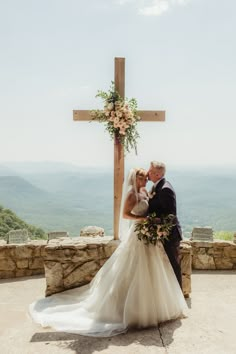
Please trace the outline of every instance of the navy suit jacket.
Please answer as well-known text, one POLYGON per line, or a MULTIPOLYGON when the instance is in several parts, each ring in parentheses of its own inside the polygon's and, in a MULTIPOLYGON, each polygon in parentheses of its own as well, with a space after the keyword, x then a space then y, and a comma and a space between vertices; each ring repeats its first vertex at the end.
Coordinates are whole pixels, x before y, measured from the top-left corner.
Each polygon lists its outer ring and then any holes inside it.
POLYGON ((171 184, 164 178, 156 185, 155 191, 155 195, 149 201, 149 207, 148 214, 155 212, 158 217, 167 216, 168 214, 172 214, 176 216, 176 225, 173 227, 169 241, 173 241, 174 242, 182 239, 182 232, 180 224, 177 217, 176 202, 176 195, 174 190, 171 184))

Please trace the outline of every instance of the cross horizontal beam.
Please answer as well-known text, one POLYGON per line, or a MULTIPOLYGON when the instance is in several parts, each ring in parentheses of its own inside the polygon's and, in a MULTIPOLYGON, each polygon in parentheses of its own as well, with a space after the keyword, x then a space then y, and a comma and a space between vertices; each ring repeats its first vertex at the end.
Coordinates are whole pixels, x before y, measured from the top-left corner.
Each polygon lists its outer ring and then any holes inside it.
MULTIPOLYGON (((147 110, 143 111, 138 111, 137 113, 139 117, 140 115, 141 121, 165 121, 165 111, 152 111, 147 110)), ((74 110, 73 113, 73 120, 76 121, 89 121, 92 119, 91 116, 91 111, 87 110, 74 110)))

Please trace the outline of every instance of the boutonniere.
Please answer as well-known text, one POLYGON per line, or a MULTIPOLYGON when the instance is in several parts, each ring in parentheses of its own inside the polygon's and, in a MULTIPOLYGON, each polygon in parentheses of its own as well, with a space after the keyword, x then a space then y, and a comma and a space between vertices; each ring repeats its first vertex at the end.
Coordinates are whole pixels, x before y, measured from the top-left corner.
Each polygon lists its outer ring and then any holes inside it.
POLYGON ((156 194, 155 189, 153 192, 149 192, 148 195, 151 200, 156 194))

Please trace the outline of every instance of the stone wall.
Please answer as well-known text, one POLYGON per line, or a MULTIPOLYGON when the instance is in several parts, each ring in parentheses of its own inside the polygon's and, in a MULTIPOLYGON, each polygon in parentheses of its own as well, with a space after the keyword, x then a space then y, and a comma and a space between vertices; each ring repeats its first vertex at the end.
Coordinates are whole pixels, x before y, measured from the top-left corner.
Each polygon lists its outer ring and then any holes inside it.
MULTIPOLYGON (((117 247, 120 242, 114 240, 110 237, 105 237, 87 238, 89 237, 72 238, 68 238, 57 240, 52 240, 48 243, 42 240, 38 241, 32 241, 26 244, 6 244, 2 241, 0 244, 0 278, 10 278, 35 275, 40 274, 44 274, 44 265, 45 267, 47 285, 46 295, 86 284, 91 280, 100 268, 111 255, 117 247)), ((225 270, 236 269, 236 243, 229 241, 225 241, 215 240, 214 242, 184 241, 181 242, 181 265, 183 280, 183 287, 185 295, 191 293, 191 269, 220 269, 225 270), (192 258, 190 255, 192 251, 192 258)))
MULTIPOLYGON (((0 244, 0 278, 10 278, 28 276, 42 274, 46 271, 46 280, 47 282, 46 295, 86 284, 91 280, 100 268, 111 255, 120 243, 109 237, 99 237, 93 238, 89 237, 71 238, 64 238, 51 240, 47 245, 47 241, 32 241, 26 244, 6 244, 3 240, 0 244)), ((181 246, 181 264, 183 280, 183 287, 186 295, 191 292, 191 257, 189 256, 191 251, 191 246, 189 242, 183 242, 181 246)))
POLYGON ((65 290, 87 284, 91 281, 94 276, 105 262, 112 254, 119 244, 119 241, 115 241, 110 237, 97 237, 93 238, 89 237, 80 237, 78 238, 66 238, 58 240, 51 240, 45 249, 44 258, 46 285, 46 296, 65 290))
POLYGON ((236 244, 231 241, 226 241, 216 240, 213 242, 207 242, 191 241, 192 251, 192 268, 198 270, 204 270, 202 269, 208 270, 212 269, 223 270, 229 270, 236 269, 236 244))
MULTIPOLYGON (((59 292, 86 284, 90 282, 94 276, 119 245, 119 241, 115 241, 110 237, 98 237, 94 238, 86 237, 82 237, 78 238, 66 238, 62 240, 51 240, 47 247, 45 248, 44 257, 46 284, 46 296, 59 292)), ((181 266, 183 278, 183 290, 185 295, 188 295, 191 291, 191 245, 187 242, 183 242, 181 245, 181 266)))
POLYGON ((10 278, 43 274, 44 274, 44 261, 43 263, 44 250, 46 245, 46 241, 41 240, 37 241, 32 241, 26 244, 5 244, 5 242, 1 242, 0 247, 0 278, 10 278))

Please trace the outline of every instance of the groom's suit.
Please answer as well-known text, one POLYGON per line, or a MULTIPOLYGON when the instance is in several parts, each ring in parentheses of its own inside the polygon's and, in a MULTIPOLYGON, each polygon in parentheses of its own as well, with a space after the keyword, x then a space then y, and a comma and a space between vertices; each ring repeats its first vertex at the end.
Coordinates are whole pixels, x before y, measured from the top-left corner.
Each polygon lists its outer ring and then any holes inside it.
MULTIPOLYGON (((176 196, 173 188, 170 183, 163 178, 158 183, 155 189, 155 193, 153 197, 149 201, 149 214, 155 212, 158 217, 166 216, 170 214, 176 215, 176 196)), ((168 237, 168 241, 166 238, 163 243, 164 247, 176 276, 181 288, 182 288, 182 280, 180 264, 179 257, 179 248, 180 242, 182 238, 182 234, 181 227, 176 216, 176 218, 175 225, 172 229, 171 233, 168 237)))

